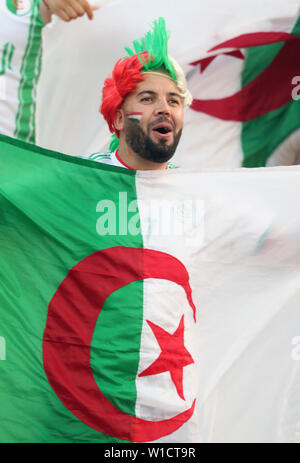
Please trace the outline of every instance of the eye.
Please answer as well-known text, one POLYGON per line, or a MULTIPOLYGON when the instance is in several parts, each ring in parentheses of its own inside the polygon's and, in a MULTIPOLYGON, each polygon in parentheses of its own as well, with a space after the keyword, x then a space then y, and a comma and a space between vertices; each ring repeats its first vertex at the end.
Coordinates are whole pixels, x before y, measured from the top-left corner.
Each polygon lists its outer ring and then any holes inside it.
POLYGON ((149 103, 147 102, 152 102, 153 98, 150 96, 144 96, 146 97, 142 97, 140 101, 142 102, 149 103))
POLYGON ((180 104, 180 101, 176 99, 170 99, 169 102, 170 104, 176 106, 180 104))

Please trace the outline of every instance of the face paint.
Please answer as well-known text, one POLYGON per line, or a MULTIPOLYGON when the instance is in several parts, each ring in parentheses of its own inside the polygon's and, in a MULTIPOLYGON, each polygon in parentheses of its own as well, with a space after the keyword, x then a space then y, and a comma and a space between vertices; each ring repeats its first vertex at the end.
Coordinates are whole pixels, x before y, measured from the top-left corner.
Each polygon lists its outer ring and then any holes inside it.
POLYGON ((125 116, 126 117, 132 121, 135 122, 140 122, 141 118, 142 118, 143 114, 142 112, 129 112, 131 113, 126 113, 125 116))

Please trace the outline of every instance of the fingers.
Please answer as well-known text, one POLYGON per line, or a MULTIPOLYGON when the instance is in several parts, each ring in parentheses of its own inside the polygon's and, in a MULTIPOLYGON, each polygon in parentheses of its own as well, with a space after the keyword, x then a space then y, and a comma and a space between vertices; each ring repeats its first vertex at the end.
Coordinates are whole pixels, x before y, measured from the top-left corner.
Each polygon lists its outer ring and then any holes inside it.
POLYGON ((91 6, 88 2, 87 0, 81 0, 80 2, 82 7, 87 14, 88 17, 91 21, 93 18, 93 10, 91 6))
POLYGON ((66 12, 61 10, 58 14, 57 12, 57 16, 59 17, 66 22, 69 22, 71 19, 66 12))
POLYGON ((44 0, 44 2, 50 10, 51 14, 55 14, 63 20, 68 22, 82 16, 86 13, 89 19, 93 19, 93 9, 87 0, 44 0))
POLYGON ((75 8, 75 7, 67 5, 64 7, 64 11, 65 15, 69 18, 69 20, 75 19, 79 16, 80 16, 77 12, 75 8))
POLYGON ((67 4, 65 8, 68 15, 69 15, 71 19, 75 19, 84 15, 85 14, 85 10, 78 0, 74 1, 74 0, 70 1, 69 0, 69 4, 68 6, 67 4))

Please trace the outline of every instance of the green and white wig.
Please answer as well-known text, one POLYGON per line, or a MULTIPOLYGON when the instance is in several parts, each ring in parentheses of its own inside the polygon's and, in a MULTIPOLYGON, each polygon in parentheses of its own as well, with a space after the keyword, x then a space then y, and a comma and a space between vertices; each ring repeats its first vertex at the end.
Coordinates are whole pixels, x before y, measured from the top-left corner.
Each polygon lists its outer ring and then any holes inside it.
POLYGON ((160 18, 156 21, 154 21, 152 29, 140 40, 133 41, 133 49, 125 48, 127 55, 123 58, 117 61, 112 72, 112 76, 106 79, 104 85, 102 92, 102 102, 100 110, 108 124, 110 130, 113 134, 109 150, 113 151, 118 148, 119 142, 119 133, 115 128, 113 123, 116 111, 120 108, 126 96, 130 93, 134 91, 139 82, 144 80, 143 73, 153 73, 162 75, 169 78, 175 82, 178 88, 185 107, 191 104, 192 100, 192 96, 187 88, 186 80, 183 71, 177 62, 173 58, 168 55, 168 47, 169 33, 167 32, 164 18, 160 18))

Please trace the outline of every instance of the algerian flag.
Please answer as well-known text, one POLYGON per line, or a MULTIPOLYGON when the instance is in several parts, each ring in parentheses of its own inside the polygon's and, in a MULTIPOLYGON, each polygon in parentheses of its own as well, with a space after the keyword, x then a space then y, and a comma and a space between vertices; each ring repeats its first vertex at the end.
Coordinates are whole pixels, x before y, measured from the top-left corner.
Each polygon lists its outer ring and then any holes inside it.
MULTIPOLYGON (((238 167, 259 167, 267 165, 287 165, 300 163, 300 113, 299 109, 300 89, 300 66, 298 58, 300 47, 300 16, 297 17, 281 17, 251 25, 236 35, 213 45, 206 56, 195 60, 191 64, 198 67, 190 73, 188 83, 194 97, 191 109, 202 114, 188 113, 187 123, 190 133, 200 127, 202 138, 201 145, 203 156, 197 160, 196 156, 189 160, 189 165, 221 166, 238 167)), ((193 138, 189 145, 194 146, 193 138)), ((183 156, 180 163, 184 163, 183 156)))
POLYGON ((0 282, 0 333, 1 345, 0 400, 0 442, 162 442, 297 441, 299 421, 299 305, 300 299, 299 190, 300 170, 296 168, 205 172, 176 169, 172 171, 136 172, 44 150, 1 136, 0 141, 0 245, 1 249, 0 282))

